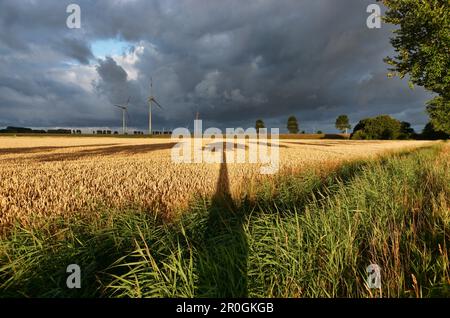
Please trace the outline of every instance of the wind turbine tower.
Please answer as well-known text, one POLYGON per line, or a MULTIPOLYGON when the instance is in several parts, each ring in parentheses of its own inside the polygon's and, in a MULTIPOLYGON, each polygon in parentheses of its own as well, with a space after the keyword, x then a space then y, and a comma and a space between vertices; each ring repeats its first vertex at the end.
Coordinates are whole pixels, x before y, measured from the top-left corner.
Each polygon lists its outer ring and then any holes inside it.
POLYGON ((153 88, 152 79, 151 77, 150 86, 150 96, 148 97, 149 109, 149 135, 152 135, 152 104, 155 103, 158 107, 162 109, 162 107, 157 101, 153 95, 153 88))
POLYGON ((130 101, 130 97, 129 97, 125 105, 116 104, 113 106, 120 108, 122 111, 122 124, 123 128, 122 130, 124 135, 126 134, 127 130, 126 114, 127 116, 128 114, 128 106, 130 101))

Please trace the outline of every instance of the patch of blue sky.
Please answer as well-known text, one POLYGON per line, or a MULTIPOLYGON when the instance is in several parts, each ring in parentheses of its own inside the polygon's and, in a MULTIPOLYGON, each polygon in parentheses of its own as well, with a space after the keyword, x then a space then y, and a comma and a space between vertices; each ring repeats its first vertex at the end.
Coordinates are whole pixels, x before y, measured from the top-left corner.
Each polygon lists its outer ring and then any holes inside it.
POLYGON ((116 39, 109 39, 105 40, 98 40, 91 43, 91 48, 93 55, 97 58, 105 58, 106 56, 121 55, 127 53, 132 45, 133 44, 129 42, 116 39))

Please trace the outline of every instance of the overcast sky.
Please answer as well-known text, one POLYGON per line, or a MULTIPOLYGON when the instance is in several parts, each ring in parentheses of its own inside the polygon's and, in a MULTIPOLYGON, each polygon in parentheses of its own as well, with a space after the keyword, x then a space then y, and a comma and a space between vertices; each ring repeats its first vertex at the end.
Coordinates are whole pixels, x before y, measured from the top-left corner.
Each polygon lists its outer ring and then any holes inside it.
POLYGON ((348 114, 353 124, 365 117, 380 114, 390 114, 401 120, 409 121, 417 129, 421 129, 427 120, 424 105, 431 95, 418 86, 412 91, 405 80, 387 78, 387 66, 383 61, 384 57, 393 53, 389 40, 393 27, 383 24, 381 29, 367 29, 367 5, 376 1, 354 0, 154 0, 63 1, 59 0, 0 0, 0 127, 10 125, 36 127, 107 127, 114 129, 121 125, 121 112, 111 104, 124 102, 131 96, 129 127, 146 128, 148 109, 145 102, 151 76, 154 82, 154 93, 164 109, 155 109, 153 119, 154 129, 185 127, 191 128, 197 110, 207 127, 251 127, 258 118, 263 119, 267 126, 285 130, 288 115, 297 115, 301 130, 335 132, 334 121, 339 114, 348 114), (72 2, 81 6, 81 29, 68 29, 66 8, 72 2))

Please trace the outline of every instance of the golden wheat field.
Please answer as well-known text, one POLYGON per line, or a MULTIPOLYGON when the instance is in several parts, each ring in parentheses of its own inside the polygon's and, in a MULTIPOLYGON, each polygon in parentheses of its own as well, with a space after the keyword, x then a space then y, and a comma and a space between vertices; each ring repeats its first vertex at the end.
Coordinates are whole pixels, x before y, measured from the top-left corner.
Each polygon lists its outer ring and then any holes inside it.
MULTIPOLYGON (((178 209, 186 206, 194 195, 211 195, 215 190, 221 164, 193 163, 174 163, 171 159, 171 149, 178 140, 164 139, 147 139, 100 137, 0 137, 0 227, 4 227, 14 222, 19 222, 25 226, 31 222, 41 219, 74 213, 85 213, 93 215, 101 209, 109 208, 118 209, 133 208, 146 211, 161 211, 169 215, 178 209)), ((280 160, 280 173, 288 171, 318 167, 323 169, 350 160, 375 156, 388 151, 394 151, 423 146, 431 142, 425 141, 359 141, 337 140, 290 140, 280 140, 279 156, 280 160)), ((240 163, 226 163, 231 195, 239 195, 243 190, 250 191, 263 176, 259 172, 260 164, 240 163)), ((205 146, 212 140, 203 140, 205 146)))

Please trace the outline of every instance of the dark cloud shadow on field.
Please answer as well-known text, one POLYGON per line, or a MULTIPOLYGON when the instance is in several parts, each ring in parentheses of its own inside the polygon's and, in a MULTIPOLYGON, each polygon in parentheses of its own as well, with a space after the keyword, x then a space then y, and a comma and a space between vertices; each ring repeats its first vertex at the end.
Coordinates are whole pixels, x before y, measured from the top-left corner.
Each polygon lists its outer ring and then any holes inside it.
POLYGON ((127 145, 107 147, 91 149, 84 150, 76 152, 66 153, 53 153, 35 156, 32 159, 45 162, 54 161, 72 160, 76 160, 81 159, 86 157, 101 156, 109 156, 118 154, 125 155, 129 155, 142 154, 154 151, 161 150, 170 149, 178 143, 173 142, 168 143, 154 144, 132 145, 127 145))
POLYGON ((28 147, 6 148, 0 149, 0 155, 13 154, 35 153, 45 152, 50 151, 62 149, 79 148, 110 146, 119 145, 116 143, 112 143, 114 144, 96 144, 88 145, 66 146, 52 146, 32 147, 28 147))

